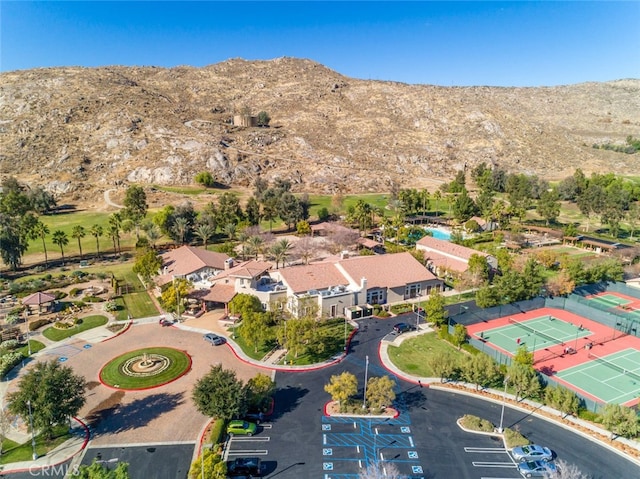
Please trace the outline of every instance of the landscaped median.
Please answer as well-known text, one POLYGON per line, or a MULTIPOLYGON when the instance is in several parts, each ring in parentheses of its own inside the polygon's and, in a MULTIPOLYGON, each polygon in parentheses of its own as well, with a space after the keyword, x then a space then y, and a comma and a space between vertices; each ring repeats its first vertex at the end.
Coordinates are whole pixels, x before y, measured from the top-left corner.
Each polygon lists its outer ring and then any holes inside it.
POLYGON ((106 364, 101 370, 99 376, 100 380, 104 385, 121 390, 139 390, 155 388, 171 382, 186 374, 191 369, 192 359, 186 352, 177 349, 162 347, 152 347, 131 351, 115 358, 106 364))
POLYGON ((102 315, 93 315, 82 318, 76 318, 72 323, 64 321, 60 321, 45 329, 42 333, 46 338, 52 341, 60 341, 82 332, 107 324, 108 318, 102 315))

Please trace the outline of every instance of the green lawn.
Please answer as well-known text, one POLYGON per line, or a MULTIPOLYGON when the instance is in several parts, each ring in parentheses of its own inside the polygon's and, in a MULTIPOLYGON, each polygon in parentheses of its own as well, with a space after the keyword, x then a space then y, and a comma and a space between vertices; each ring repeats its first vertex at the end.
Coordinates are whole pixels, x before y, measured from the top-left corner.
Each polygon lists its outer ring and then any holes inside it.
POLYGON ((148 348, 131 351, 116 358, 111 361, 104 366, 100 373, 101 380, 112 386, 124 389, 142 389, 157 386, 168 382, 184 374, 189 368, 191 364, 190 357, 183 351, 171 348, 154 347, 156 348, 148 348), (169 367, 158 374, 146 377, 134 377, 124 374, 121 370, 123 363, 129 359, 134 357, 143 355, 144 353, 151 354, 157 354, 165 356, 169 358, 171 363, 169 367))
POLYGON ((124 303, 125 311, 119 310, 117 315, 118 319, 128 319, 128 314, 133 318, 142 318, 152 316, 157 316, 159 313, 146 291, 141 292, 137 292, 124 295, 122 297, 124 303), (119 317, 121 312, 123 313, 123 318, 119 317))
POLYGON ((107 324, 108 318, 101 315, 93 315, 81 319, 81 322, 68 329, 59 329, 54 326, 51 326, 43 330, 43 335, 50 340, 54 341, 58 341, 65 339, 81 332, 107 324))
MULTIPOLYGON (((32 354, 33 354, 45 348, 44 344, 38 341, 30 339, 29 342, 31 349, 32 354)), ((29 345, 25 345, 17 350, 21 352, 24 357, 28 357, 29 345)))
MULTIPOLYGON (((2 443, 2 454, 0 457, 0 464, 7 464, 15 462, 27 461, 31 461, 33 452, 32 445, 30 440, 22 444, 18 444, 6 438, 2 443)), ((68 424, 55 426, 54 430, 53 439, 48 441, 41 435, 36 436, 36 451, 39 456, 43 456, 53 449, 72 437, 68 430, 68 424)))
POLYGON ((439 339, 436 332, 431 332, 417 336, 413 338, 404 340, 400 346, 389 346, 388 351, 389 357, 393 364, 402 371, 416 376, 425 377, 435 377, 434 372, 425 364, 425 357, 439 351, 448 351, 456 355, 462 356, 464 354, 448 343, 439 339))

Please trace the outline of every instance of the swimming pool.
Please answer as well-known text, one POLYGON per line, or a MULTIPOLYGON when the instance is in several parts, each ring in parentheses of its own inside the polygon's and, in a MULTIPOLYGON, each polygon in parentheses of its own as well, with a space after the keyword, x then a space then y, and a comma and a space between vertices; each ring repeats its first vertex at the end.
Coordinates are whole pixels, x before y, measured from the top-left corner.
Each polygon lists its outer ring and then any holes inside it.
POLYGON ((450 241, 451 236, 450 232, 442 229, 428 228, 425 230, 431 232, 434 238, 442 240, 450 241))

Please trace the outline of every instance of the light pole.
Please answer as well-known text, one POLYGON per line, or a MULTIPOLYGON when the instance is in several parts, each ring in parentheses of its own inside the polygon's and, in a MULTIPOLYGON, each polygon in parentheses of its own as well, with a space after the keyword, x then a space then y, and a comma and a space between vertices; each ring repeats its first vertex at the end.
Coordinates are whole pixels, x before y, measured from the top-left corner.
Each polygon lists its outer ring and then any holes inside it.
POLYGON ((367 354, 366 358, 365 373, 364 390, 363 405, 363 409, 366 409, 366 400, 367 384, 368 374, 369 358, 367 354))
POLYGON ((28 312, 29 311, 25 310, 25 319, 27 327, 26 335, 27 339, 28 347, 28 355, 31 356, 32 352, 31 347, 30 340, 29 321, 28 312))
POLYGON ((504 390, 502 407, 500 421, 500 425, 498 429, 498 433, 503 433, 503 424, 504 414, 506 399, 506 393, 508 381, 510 379, 509 376, 505 376, 504 381, 504 390))
POLYGON ((173 286, 177 296, 177 320, 180 321, 180 295, 179 288, 176 288, 175 277, 174 275, 173 277, 173 286))
POLYGON ((29 399, 27 402, 29 417, 31 433, 32 453, 32 457, 34 461, 38 459, 38 456, 36 450, 35 438, 34 434, 33 425, 33 420, 32 416, 31 403, 29 399))

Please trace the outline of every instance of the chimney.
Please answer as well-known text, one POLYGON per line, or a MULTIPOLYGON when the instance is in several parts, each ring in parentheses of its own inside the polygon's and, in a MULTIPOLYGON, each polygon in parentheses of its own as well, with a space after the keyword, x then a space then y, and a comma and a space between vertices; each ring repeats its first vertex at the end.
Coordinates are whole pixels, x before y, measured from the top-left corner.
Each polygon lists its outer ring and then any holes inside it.
POLYGON ((229 258, 225 260, 224 265, 224 269, 227 270, 231 269, 234 265, 234 260, 233 258, 229 258))
POLYGON ((364 276, 363 278, 362 276, 360 286, 362 292, 363 290, 366 294, 367 286, 367 280, 364 276))

